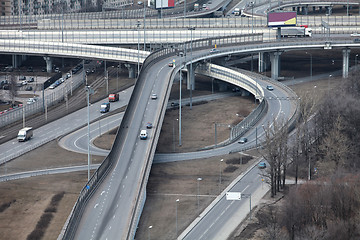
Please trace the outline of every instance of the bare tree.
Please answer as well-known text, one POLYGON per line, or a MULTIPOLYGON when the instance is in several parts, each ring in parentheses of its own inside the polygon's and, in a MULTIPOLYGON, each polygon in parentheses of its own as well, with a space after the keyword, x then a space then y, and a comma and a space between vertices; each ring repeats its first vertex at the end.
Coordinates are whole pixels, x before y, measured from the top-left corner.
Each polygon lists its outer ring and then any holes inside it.
POLYGON ((17 92, 16 79, 14 75, 12 75, 10 76, 9 87, 9 96, 12 103, 12 106, 16 105, 15 104, 15 97, 17 96, 17 92))
POLYGON ((322 152, 322 159, 320 164, 321 168, 324 168, 324 172, 321 174, 325 174, 334 173, 339 167, 344 168, 349 149, 348 144, 349 141, 347 137, 343 132, 345 127, 341 116, 338 116, 336 121, 333 126, 329 131, 326 137, 324 138, 322 143, 319 148, 322 152), (333 168, 329 168, 325 166, 328 165, 333 168))
POLYGON ((287 122, 285 123, 285 119, 281 119, 281 121, 276 121, 275 118, 271 126, 270 124, 266 127, 264 127, 265 137, 265 147, 262 154, 264 158, 269 164, 269 169, 264 176, 267 178, 271 188, 271 196, 274 197, 279 190, 284 186, 287 161, 287 155, 288 147, 287 149, 288 137, 288 131, 287 122), (283 179, 283 184, 280 183, 283 179), (284 175, 282 178, 282 173, 284 175))

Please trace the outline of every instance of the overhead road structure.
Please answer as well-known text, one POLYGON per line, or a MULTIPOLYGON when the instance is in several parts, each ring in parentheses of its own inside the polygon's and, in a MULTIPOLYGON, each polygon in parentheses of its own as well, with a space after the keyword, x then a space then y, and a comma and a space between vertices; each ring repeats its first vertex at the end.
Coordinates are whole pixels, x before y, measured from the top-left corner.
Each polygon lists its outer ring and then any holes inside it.
MULTIPOLYGON (((117 137, 112 152, 95 173, 81 193, 78 201, 84 206, 89 203, 89 209, 93 210, 97 202, 107 208, 102 212, 102 208, 96 208, 93 213, 88 213, 93 216, 85 219, 93 219, 95 222, 79 223, 81 226, 85 226, 83 234, 90 229, 97 231, 95 236, 104 236, 108 234, 117 234, 128 229, 132 229, 124 235, 132 236, 134 230, 145 198, 145 187, 162 121, 167 103, 170 85, 175 73, 170 71, 178 71, 183 62, 189 64, 189 56, 186 61, 182 57, 173 55, 178 51, 189 51, 188 42, 186 47, 179 45, 175 48, 163 50, 152 54, 143 65, 142 77, 141 73, 136 85, 137 90, 132 96, 117 137), (150 120, 158 127, 153 129, 149 140, 141 142, 138 138, 138 133, 142 126, 150 120), (116 205, 105 204, 104 200, 111 201, 120 201, 121 209, 117 209, 116 205), (136 207, 127 201, 130 199, 117 199, 121 196, 128 196, 136 201, 136 207), (175 68, 167 68, 170 58, 179 63, 175 68), (154 90, 159 96, 157 101, 149 101, 150 95, 154 90), (111 227, 113 222, 116 221, 118 229, 111 227), (113 211, 120 211, 121 214, 112 215, 113 211), (114 166, 114 172, 106 173, 114 166), (94 194, 98 199, 90 199, 94 194), (97 185, 98 181, 106 185, 97 185), (96 222, 101 222, 101 226, 97 226, 96 222), (119 151, 126 148, 126 152, 119 151), (121 218, 120 215, 132 217, 125 217, 121 218), (116 217, 113 221, 109 218, 116 217), (137 184, 134 190, 134 182, 137 184)), ((320 41, 308 43, 297 40, 296 42, 268 43, 261 43, 251 44, 255 38, 261 39, 260 35, 248 35, 235 37, 208 39, 201 41, 192 41, 192 48, 197 50, 192 53, 194 63, 209 58, 226 56, 232 53, 247 53, 263 51, 272 51, 313 48, 324 48, 326 42, 320 41), (215 53, 210 53, 209 48, 216 44, 220 50, 215 53), (239 39, 243 44, 239 45, 239 39)), ((7 54, 12 47, 17 52, 28 52, 35 55, 34 44, 29 46, 13 44, 5 47, 7 54)), ((331 47, 359 47, 360 45, 349 41, 333 41, 331 47)), ((104 53, 99 52, 103 48, 97 46, 98 51, 88 53, 88 57, 97 59, 104 57, 104 53)), ((58 49, 56 51, 42 50, 41 41, 37 47, 41 55, 45 53, 62 56, 58 49)), ((83 212, 82 207, 76 206, 74 210, 78 209, 79 213, 83 212)), ((79 52, 73 51, 74 57, 78 57, 79 52)), ((105 47, 104 50, 106 54, 110 50, 105 47)), ((61 50, 66 51, 62 48, 69 45, 62 45, 61 50)), ((117 61, 120 56, 113 56, 117 61)), ((71 221, 78 223, 78 219, 71 221)), ((71 228, 76 227, 70 223, 71 228)), ((106 55, 106 59, 111 57, 106 55)))
POLYGON ((201 11, 194 11, 194 2, 192 1, 184 2, 184 4, 177 5, 173 8, 159 9, 150 8, 146 6, 136 9, 125 9, 108 11, 92 12, 78 12, 74 13, 52 14, 14 16, 0 16, 0 28, 7 29, 13 29, 15 28, 20 29, 35 28, 38 21, 42 20, 46 21, 51 20, 56 20, 60 22, 63 20, 88 19, 132 19, 153 18, 159 18, 159 11, 161 11, 161 17, 170 18, 183 18, 200 17, 208 15, 211 15, 218 10, 223 10, 229 4, 230 0, 214 0, 209 5, 206 1, 200 0, 199 4, 207 4, 207 9, 201 7, 201 11))
MULTIPOLYGON (((303 14, 307 15, 308 11, 308 8, 311 8, 314 12, 316 8, 320 9, 325 9, 330 16, 332 13, 332 8, 337 5, 342 6, 347 6, 347 8, 354 6, 359 6, 359 2, 355 0, 309 0, 295 1, 291 0, 289 1, 259 1, 261 2, 252 1, 255 3, 254 5, 248 4, 244 6, 243 13, 244 16, 253 17, 257 17, 266 16, 268 12, 277 11, 282 11, 285 9, 296 11, 303 14)), ((360 9, 359 14, 360 16, 360 9)))
POLYGON ((141 64, 150 53, 146 51, 140 51, 132 49, 122 48, 118 48, 102 46, 88 45, 72 43, 50 42, 39 41, 19 40, 8 40, 0 39, 0 52, 4 54, 15 54, 43 56, 69 57, 82 59, 101 60, 124 61, 122 62, 136 63, 140 60, 141 64))

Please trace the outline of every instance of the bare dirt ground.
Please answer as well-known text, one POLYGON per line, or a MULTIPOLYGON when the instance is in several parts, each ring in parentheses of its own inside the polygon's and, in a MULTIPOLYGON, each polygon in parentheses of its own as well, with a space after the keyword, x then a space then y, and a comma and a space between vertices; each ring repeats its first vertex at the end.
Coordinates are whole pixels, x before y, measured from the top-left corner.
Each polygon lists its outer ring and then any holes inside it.
MULTIPOLYGON (((148 194, 147 201, 139 224, 136 239, 146 239, 150 233, 152 239, 175 239, 175 217, 176 199, 179 199, 178 208, 178 229, 179 233, 196 217, 198 213, 208 205, 223 188, 250 165, 253 160, 239 165, 239 155, 235 154, 206 159, 154 165, 152 169, 147 190, 148 194), (198 177, 204 179, 199 183, 200 205, 198 209, 196 198, 198 177), (222 169, 222 183, 219 187, 219 175, 222 169), (225 160, 221 165, 220 158, 225 160), (153 227, 149 233, 149 225, 153 227)), ((46 176, 0 183, 0 227, 2 232, 0 239, 25 239, 35 228, 38 221, 48 205, 52 197, 59 192, 64 191, 65 195, 61 201, 54 216, 45 232, 43 239, 56 239, 77 198, 80 191, 85 184, 87 176, 86 172, 77 172, 77 173, 46 176)), ((201 133, 211 135, 214 131, 214 121, 223 122, 225 118, 230 123, 236 122, 236 113, 243 110, 250 111, 252 102, 241 106, 237 103, 246 104, 247 99, 234 98, 228 100, 216 101, 193 107, 199 107, 199 109, 187 110, 188 106, 183 108, 183 126, 189 129, 182 131, 183 145, 181 149, 195 147, 195 141, 187 146, 187 142, 201 133), (214 115, 204 128, 194 122, 206 120, 210 115, 214 115), (231 113, 224 118, 224 108, 231 113), (200 128, 204 130, 195 132, 192 127, 200 128)), ((0 174, 15 172, 71 165, 86 164, 86 155, 66 151, 57 146, 56 141, 53 141, 0 167, 0 174)), ((167 136, 167 140, 160 139, 159 150, 173 149, 172 138, 167 135, 172 135, 173 122, 177 115, 175 111, 169 111, 165 119, 163 133, 167 136)), ((323 92, 322 87, 332 86, 333 82, 340 82, 341 78, 334 78, 298 85, 292 87, 296 92, 309 91, 316 93, 323 92)), ((213 144, 213 140, 206 142, 202 139, 212 137, 199 137, 199 146, 213 144)), ((227 130, 219 127, 219 140, 228 134, 227 130)), ((93 162, 102 162, 102 157, 93 156, 93 162)), ((253 226, 248 231, 257 230, 253 226)), ((175 151, 181 151, 176 145, 175 151)), ((177 133, 174 139, 178 139, 177 133)), ((256 155, 256 151, 250 154, 256 155)))

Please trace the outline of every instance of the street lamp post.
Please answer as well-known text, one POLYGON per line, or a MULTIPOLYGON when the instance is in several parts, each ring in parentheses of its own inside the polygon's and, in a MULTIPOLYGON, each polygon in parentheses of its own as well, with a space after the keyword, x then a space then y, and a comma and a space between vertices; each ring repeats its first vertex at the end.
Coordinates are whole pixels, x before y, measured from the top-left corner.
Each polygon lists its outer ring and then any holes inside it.
POLYGON ((150 225, 148 228, 149 229, 148 232, 148 240, 150 240, 150 230, 151 230, 153 226, 150 225))
POLYGON ((356 54, 355 57, 355 66, 357 66, 357 60, 358 54, 356 54))
POLYGON ((203 179, 199 177, 198 179, 197 177, 197 208, 199 211, 199 187, 200 181, 203 179))
POLYGON ((312 71, 312 54, 308 52, 305 52, 305 53, 310 55, 310 75, 312 81, 312 74, 313 76, 312 71))
MULTIPOLYGON (((175 152, 175 121, 173 118, 173 152, 175 152)), ((178 121, 178 119, 175 120, 178 121)))
POLYGON ((195 27, 191 27, 187 29, 190 30, 191 34, 191 39, 190 46, 191 54, 190 71, 190 111, 192 108, 192 89, 193 85, 192 87, 193 72, 193 68, 192 64, 193 60, 192 51, 192 31, 195 30, 195 27))
POLYGON ((179 98, 179 146, 182 146, 181 137, 181 118, 182 102, 182 71, 181 69, 183 68, 180 68, 179 75, 180 73, 180 77, 179 84, 180 84, 179 89, 179 93, 180 97, 179 98))
POLYGON ((86 87, 87 97, 87 120, 88 140, 87 145, 88 163, 88 182, 90 179, 90 146, 90 111, 89 96, 92 92, 93 91, 90 86, 87 85, 86 87))
POLYGON ((178 235, 178 209, 179 199, 176 199, 176 239, 178 235))
POLYGON ((219 172, 220 176, 219 174, 219 192, 221 192, 222 177, 222 164, 224 160, 225 159, 221 159, 220 161, 219 168, 220 171, 219 172))
POLYGON ((138 42, 138 47, 137 45, 138 49, 138 55, 137 70, 137 78, 139 75, 139 68, 140 70, 139 63, 139 30, 140 24, 141 26, 139 19, 137 22, 137 28, 138 42))

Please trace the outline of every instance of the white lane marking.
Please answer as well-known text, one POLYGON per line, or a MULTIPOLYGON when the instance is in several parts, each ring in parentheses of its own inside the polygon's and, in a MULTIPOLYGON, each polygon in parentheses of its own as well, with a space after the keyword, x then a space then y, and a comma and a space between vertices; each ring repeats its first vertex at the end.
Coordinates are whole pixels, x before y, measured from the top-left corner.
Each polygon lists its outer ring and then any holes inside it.
POLYGON ((101 194, 102 195, 106 192, 104 191, 102 191, 101 194))
POLYGON ((98 204, 99 203, 95 204, 94 209, 98 207, 96 206, 100 205, 98 204))

